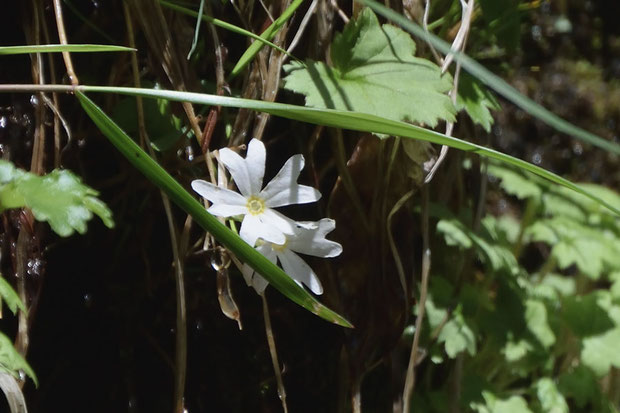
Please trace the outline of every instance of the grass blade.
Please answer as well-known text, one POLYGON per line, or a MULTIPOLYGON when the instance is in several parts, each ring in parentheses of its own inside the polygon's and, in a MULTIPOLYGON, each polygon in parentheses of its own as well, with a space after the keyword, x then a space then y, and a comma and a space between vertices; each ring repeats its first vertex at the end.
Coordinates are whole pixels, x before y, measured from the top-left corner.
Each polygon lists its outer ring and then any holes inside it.
MULTIPOLYGON (((519 92, 505 81, 465 54, 460 52, 454 54, 454 60, 460 63, 465 70, 495 91, 528 113, 561 132, 615 154, 620 154, 620 145, 604 139, 561 118, 519 92)), ((451 50, 451 46, 440 38, 430 33, 400 14, 372 0, 355 0, 371 8, 377 13, 394 22, 410 33, 423 40, 427 41, 443 54, 448 54, 451 50)))
POLYGON ((122 52, 135 51, 135 49, 123 46, 92 44, 71 44, 67 45, 53 44, 48 45, 34 45, 12 46, 0 46, 0 55, 13 55, 20 54, 41 53, 64 52, 71 52, 75 53, 84 52, 122 52))
POLYGON ((290 299, 303 307, 327 320, 345 327, 352 327, 348 321, 320 303, 304 289, 298 285, 278 267, 268 260, 205 210, 204 206, 200 203, 173 178, 156 162, 149 156, 127 135, 91 100, 80 92, 76 90, 76 95, 85 111, 101 131, 124 156, 153 183, 167 194, 172 201, 193 217, 200 226, 211 233, 216 239, 267 279, 269 283, 290 299))
MULTIPOLYGON (((294 0, 288 8, 260 35, 260 37, 267 40, 271 40, 277 34, 280 29, 288 20, 302 3, 305 0, 294 0)), ((230 76, 232 78, 238 75, 253 59, 263 46, 263 43, 253 42, 244 53, 232 70, 230 76)))
MULTIPOLYGON (((363 113, 326 109, 312 108, 287 104, 188 92, 120 87, 96 86, 80 86, 76 89, 86 92, 96 92, 115 93, 153 98, 159 98, 208 105, 251 109, 286 118, 321 125, 367 132, 371 132, 420 140, 451 147, 497 160, 542 177, 554 183, 565 187, 586 196, 620 216, 620 210, 568 180, 542 168, 504 153, 410 124, 363 113)), ((27 85, 31 88, 36 86, 27 85)))

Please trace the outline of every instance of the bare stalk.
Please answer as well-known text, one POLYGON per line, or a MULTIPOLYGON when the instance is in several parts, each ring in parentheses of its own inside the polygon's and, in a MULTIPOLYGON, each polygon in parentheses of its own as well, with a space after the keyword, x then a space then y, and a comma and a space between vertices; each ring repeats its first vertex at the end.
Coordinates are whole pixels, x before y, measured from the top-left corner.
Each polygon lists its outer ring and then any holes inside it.
POLYGON ((262 300, 266 334, 270 352, 272 362, 277 383, 278 395, 281 401, 284 413, 288 413, 288 410, 286 400, 286 393, 281 374, 273 331, 272 328, 269 311, 267 300, 264 293, 260 295, 262 300))
POLYGON ((403 413, 410 413, 410 408, 411 396, 415 386, 415 370, 417 363, 417 356, 418 352, 420 335, 422 328, 422 324, 425 312, 425 305, 427 297, 430 268, 431 268, 431 252, 429 244, 428 223, 429 219, 428 212, 429 195, 428 194, 428 186, 422 186, 422 225, 423 247, 421 285, 420 298, 418 304, 418 308, 416 320, 414 337, 410 355, 405 384, 403 392, 403 413))
MULTIPOLYGON (((53 0, 55 14, 60 43, 64 45, 68 44, 67 36, 66 34, 64 22, 62 9, 61 0, 53 0)), ((77 76, 74 70, 70 53, 65 51, 62 54, 65 64, 70 82, 74 86, 78 85, 79 81, 77 76)))

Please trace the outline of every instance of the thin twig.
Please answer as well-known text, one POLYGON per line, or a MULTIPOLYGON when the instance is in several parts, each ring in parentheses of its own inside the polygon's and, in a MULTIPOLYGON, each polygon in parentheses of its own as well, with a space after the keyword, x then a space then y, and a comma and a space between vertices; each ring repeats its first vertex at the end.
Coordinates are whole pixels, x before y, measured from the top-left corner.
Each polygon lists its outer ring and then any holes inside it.
MULTIPOLYGON (((30 169, 35 174, 41 175, 45 172, 43 164, 44 159, 46 130, 44 122, 45 112, 45 106, 42 102, 41 92, 37 94, 38 102, 35 113, 35 128, 34 139, 30 169)), ((33 81, 41 85, 45 84, 43 61, 40 53, 32 54, 32 73, 33 81)), ((33 0, 33 38, 32 40, 34 44, 40 44, 40 4, 35 0, 33 0)))
MULTIPOLYGON (((296 33, 287 50, 289 54, 295 49, 305 30, 311 18, 314 13, 319 1, 320 0, 313 0, 309 8, 303 18, 296 33)), ((290 55, 285 55, 282 62, 285 62, 290 55)))
POLYGON ((271 323, 268 305, 265 293, 264 293, 259 296, 261 296, 263 307, 263 311, 266 334, 275 375, 276 377, 278 395, 281 401, 284 413, 288 412, 286 400, 286 393, 281 374, 275 341, 271 323))
MULTIPOLYGON (((461 0, 462 12, 461 26, 452 45, 452 50, 456 52, 465 50, 465 48, 473 11, 474 7, 474 0, 469 0, 468 4, 461 0)), ((427 184, 430 182, 447 155, 448 151, 448 146, 443 145, 438 158, 425 178, 424 183, 427 184)), ((453 87, 450 94, 453 104, 456 104, 458 93, 458 86, 461 67, 461 63, 457 61, 453 83, 453 87)), ((446 58, 442 66, 442 73, 445 73, 453 59, 454 53, 451 51, 446 58)), ((454 122, 447 122, 445 135, 451 136, 454 128, 454 122)))
POLYGON ((415 387, 415 370, 417 362, 417 356, 423 320, 425 312, 425 305, 427 297, 430 268, 431 266, 431 252, 429 244, 429 235, 428 231, 429 223, 429 217, 428 213, 429 207, 429 203, 428 186, 424 185, 422 188, 422 225, 423 247, 420 298, 418 304, 414 337, 410 355, 403 395, 403 412, 410 413, 410 408, 411 396, 415 387))
POLYGON ((337 0, 330 0, 330 3, 332 7, 336 10, 339 16, 343 21, 346 25, 348 23, 350 19, 349 18, 344 12, 342 9, 340 9, 336 1, 337 0))
MULTIPOLYGON (((62 9, 61 0, 53 0, 55 14, 60 44, 64 45, 68 44, 67 36, 66 34, 64 22, 62 9)), ((74 86, 78 85, 79 81, 77 76, 75 73, 70 53, 65 51, 62 54, 65 64, 70 82, 74 86)))

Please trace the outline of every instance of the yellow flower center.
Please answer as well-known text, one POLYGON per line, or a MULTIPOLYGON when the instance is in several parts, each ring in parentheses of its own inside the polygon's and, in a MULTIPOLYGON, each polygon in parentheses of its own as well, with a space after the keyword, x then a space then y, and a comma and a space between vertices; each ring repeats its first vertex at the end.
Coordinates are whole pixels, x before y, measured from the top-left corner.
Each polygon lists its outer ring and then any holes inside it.
POLYGON ((265 203, 263 199, 253 196, 251 196, 248 200, 246 206, 248 210, 251 215, 259 215, 263 213, 265 209, 265 203))

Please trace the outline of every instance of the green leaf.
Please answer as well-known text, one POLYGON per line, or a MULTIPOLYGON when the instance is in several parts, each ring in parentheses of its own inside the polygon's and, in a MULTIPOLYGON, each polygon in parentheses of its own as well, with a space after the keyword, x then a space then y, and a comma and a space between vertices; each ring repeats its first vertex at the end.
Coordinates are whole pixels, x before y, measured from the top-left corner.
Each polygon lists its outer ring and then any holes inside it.
POLYGON ((51 44, 47 45, 37 45, 15 46, 0 46, 0 55, 10 55, 21 54, 40 53, 63 52, 70 52, 74 53, 83 52, 119 52, 136 51, 136 49, 121 46, 109 45, 83 44, 70 45, 51 44))
POLYGON ((211 233, 215 239, 258 272, 275 288, 294 302, 323 318, 334 323, 347 327, 352 327, 350 323, 342 317, 317 301, 313 296, 295 282, 278 267, 253 248, 227 227, 206 211, 204 207, 154 160, 147 154, 93 102, 77 90, 76 95, 85 111, 100 130, 121 153, 142 173, 156 186, 160 188, 171 200, 191 216, 202 228, 211 233))
POLYGON ((505 358, 509 362, 516 362, 523 359, 525 356, 533 350, 533 346, 528 340, 522 339, 518 341, 509 340, 501 351, 505 358))
POLYGON ((608 309, 604 308, 604 304, 597 293, 591 293, 584 296, 579 296, 567 297, 562 307, 562 315, 564 320, 575 334, 580 337, 600 335, 614 328, 614 323, 609 314, 608 309))
POLYGON ((519 396, 512 396, 507 399, 500 399, 492 393, 488 391, 483 391, 484 404, 476 402, 471 404, 472 409, 479 413, 532 413, 528 406, 526 400, 519 396))
POLYGON ((577 407, 582 408, 589 402, 600 398, 600 390, 596 378, 591 371, 581 364, 573 370, 560 376, 558 386, 562 393, 568 397, 573 398, 577 407))
POLYGON ((584 365, 588 367, 599 377, 606 375, 612 366, 620 369, 620 352, 618 348, 620 341, 620 328, 617 327, 600 335, 588 337, 583 340, 583 346, 581 354, 581 359, 584 365))
POLYGON ((494 120, 489 110, 499 110, 500 106, 494 96, 472 76, 466 73, 462 73, 459 80, 459 93, 457 97, 456 107, 459 111, 464 109, 470 117, 474 123, 481 125, 489 133, 494 120))
POLYGON ((455 109, 446 93, 451 87, 451 78, 447 75, 442 75, 440 69, 428 60, 414 57, 415 44, 409 35, 400 29, 388 24, 380 25, 372 10, 365 8, 356 20, 351 20, 345 27, 343 32, 335 36, 331 48, 332 68, 321 62, 308 61, 304 64, 299 62, 290 63, 283 68, 288 74, 283 88, 306 95, 306 106, 321 108, 339 109, 371 114, 395 120, 403 120, 435 126, 439 120, 454 120, 455 109))
POLYGON ((503 165, 493 163, 488 166, 488 173, 500 179, 501 180, 500 185, 505 192, 518 198, 519 199, 536 198, 536 199, 540 198, 542 191, 541 187, 533 180, 531 176, 524 176, 522 173, 504 165, 503 165))
POLYGON ((537 221, 525 231, 526 235, 531 241, 547 242, 552 248, 552 256, 556 259, 559 269, 565 269, 573 265, 577 266, 580 272, 595 280, 600 278, 603 273, 613 270, 620 269, 620 264, 617 259, 620 254, 620 238, 612 231, 585 223, 581 223, 573 217, 557 216, 552 218, 537 221))
POLYGON ((549 287, 556 291, 560 296, 571 296, 575 294, 576 290, 576 283, 574 278, 552 273, 547 273, 541 282, 541 286, 549 287))
POLYGON ((474 333, 465 320, 459 307, 453 313, 453 317, 443 327, 438 337, 438 343, 445 343, 445 349, 446 353, 450 358, 454 358, 463 351, 467 351, 470 355, 474 355, 476 352, 476 338, 474 333))
POLYGON ((540 402, 543 412, 548 413, 569 413, 569 408, 564 396, 560 392, 554 380, 547 377, 545 377, 538 380, 535 385, 537 396, 540 402))
MULTIPOLYGON (((620 145, 605 139, 572 124, 556 115, 547 109, 520 93, 512 86, 463 53, 457 53, 453 55, 455 61, 460 63, 465 70, 492 89, 528 113, 546 123, 557 130, 612 153, 620 154, 620 145)), ((421 27, 397 12, 373 0, 356 0, 362 4, 370 7, 377 13, 402 27, 406 30, 420 39, 433 45, 440 53, 447 54, 451 52, 451 45, 421 27)))
POLYGON ((38 387, 38 381, 36 375, 33 370, 24 358, 15 349, 11 340, 0 331, 0 369, 5 371, 18 378, 19 378, 19 371, 21 370, 32 379, 36 386, 38 387))
POLYGON ((544 347, 548 349, 550 347, 555 343, 556 338, 548 323, 546 306, 540 301, 528 299, 525 304, 526 309, 525 318, 528 329, 544 347))
MULTIPOLYGON (((453 246, 457 246, 462 249, 468 249, 474 247, 479 254, 480 259, 489 266, 493 272, 505 271, 507 273, 516 274, 519 270, 519 266, 514 256, 510 250, 500 244, 497 239, 492 237, 487 228, 479 235, 470 229, 461 221, 453 218, 440 220, 437 225, 437 232, 443 234, 447 244, 453 246)), ((489 225, 490 220, 486 220, 485 224, 489 225)))
POLYGON ((18 307, 21 311, 26 312, 26 309, 18 294, 8 282, 0 275, 0 295, 13 314, 16 314, 18 307))
POLYGON ((67 170, 54 170, 46 176, 40 176, 17 169, 9 162, 0 160, 0 211, 7 209, 27 207, 31 209, 36 220, 48 222, 54 231, 61 236, 70 236, 75 230, 83 234, 86 230, 86 222, 91 219, 94 213, 100 217, 106 226, 113 227, 112 213, 103 202, 96 198, 98 192, 82 183, 79 177, 67 170))
POLYGON ((446 244, 450 246, 456 246, 462 249, 467 249, 471 248, 473 244, 468 232, 461 222, 455 219, 449 220, 444 219, 438 222, 436 227, 437 233, 443 234, 446 244))

